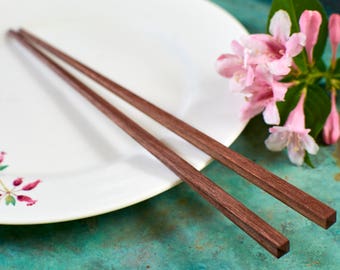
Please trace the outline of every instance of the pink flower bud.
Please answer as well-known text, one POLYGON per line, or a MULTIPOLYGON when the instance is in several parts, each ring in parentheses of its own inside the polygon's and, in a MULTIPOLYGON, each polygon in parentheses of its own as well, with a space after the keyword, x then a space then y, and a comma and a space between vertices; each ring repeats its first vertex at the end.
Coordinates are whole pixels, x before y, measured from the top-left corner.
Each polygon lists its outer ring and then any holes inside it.
POLYGON ((30 183, 24 186, 24 187, 21 189, 26 191, 34 189, 41 181, 42 180, 37 180, 35 181, 30 183))
POLYGON ((23 180, 23 178, 18 178, 14 180, 13 183, 14 186, 18 186, 22 184, 23 180))
POLYGON ((27 202, 26 206, 27 204, 27 206, 31 206, 35 204, 37 201, 38 200, 33 200, 33 199, 27 196, 23 195, 18 195, 17 197, 18 201, 25 202, 27 202))
POLYGON ((322 23, 322 19, 321 15, 318 11, 306 10, 301 14, 299 21, 300 28, 301 32, 305 34, 306 36, 306 44, 305 46, 308 58, 309 63, 312 64, 313 62, 313 51, 314 47, 317 42, 321 23, 322 23))
POLYGON ((333 144, 337 142, 340 136, 339 117, 339 116, 336 105, 336 92, 337 91, 333 90, 331 96, 331 110, 329 115, 326 121, 323 131, 323 138, 325 143, 328 144, 333 144))
POLYGON ((335 65, 336 57, 336 53, 338 45, 340 42, 340 14, 332 14, 329 19, 329 25, 328 23, 330 41, 332 49, 332 64, 335 65))

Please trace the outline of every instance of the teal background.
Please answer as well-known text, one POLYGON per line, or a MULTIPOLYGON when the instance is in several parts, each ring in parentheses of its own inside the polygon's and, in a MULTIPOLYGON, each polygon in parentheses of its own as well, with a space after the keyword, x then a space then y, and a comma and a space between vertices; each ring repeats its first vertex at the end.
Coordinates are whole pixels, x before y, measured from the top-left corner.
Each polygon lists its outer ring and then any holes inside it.
MULTIPOLYGON (((336 223, 328 231, 320 228, 215 161, 202 171, 289 238, 291 243, 291 251, 280 259, 276 259, 268 253, 253 240, 195 193, 184 183, 158 196, 133 206, 111 213, 81 220, 62 223, 30 226, 0 226, 0 269, 111 269, 181 269, 186 270, 223 269, 227 270, 242 269, 323 269, 331 270, 340 269, 340 222, 336 223)), ((335 180, 335 176, 340 173, 334 154, 337 146, 322 146, 318 155, 313 158, 315 170, 305 166, 299 167, 291 165, 288 161, 285 153, 271 153, 265 149, 263 141, 268 134, 260 118, 253 119, 231 148, 237 151, 336 209, 340 211, 340 182, 335 180)), ((215 0, 215 2, 230 12, 244 24, 250 32, 263 32, 266 24, 266 17, 270 7, 270 1, 258 0, 239 1, 231 0, 215 0)), ((328 11, 333 10, 339 12, 339 1, 324 1, 328 11)))

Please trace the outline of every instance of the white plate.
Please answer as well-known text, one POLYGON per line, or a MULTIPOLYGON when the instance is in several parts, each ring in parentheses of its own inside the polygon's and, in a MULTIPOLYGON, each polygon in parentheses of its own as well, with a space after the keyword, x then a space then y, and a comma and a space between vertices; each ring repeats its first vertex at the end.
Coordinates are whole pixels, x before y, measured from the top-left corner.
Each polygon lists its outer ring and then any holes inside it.
MULTIPOLYGON (((18 44, 5 38, 7 28, 23 26, 118 82, 227 145, 231 144, 246 125, 239 121, 239 110, 244 101, 227 90, 227 81, 215 73, 214 63, 219 54, 228 50, 231 41, 246 33, 243 27, 230 15, 211 3, 203 0, 154 0, 72 1, 65 0, 53 1, 38 0, 30 1, 12 1, 0 0, 1 35, 0 44, 0 112, 1 118, 0 149, 7 153, 5 162, 9 167, 1 172, 0 180, 10 189, 14 177, 24 177, 25 184, 39 178, 43 181, 33 190, 17 192, 38 200, 35 205, 28 207, 25 203, 17 201, 16 205, 6 205, 3 193, 0 203, 0 224, 32 224, 64 221, 92 216, 126 207, 161 193, 179 183, 178 178, 163 165, 115 126, 54 74, 39 62, 18 44)), ((120 100, 104 93, 101 87, 89 81, 89 84, 109 98, 114 104, 160 138, 197 168, 202 169, 211 159, 182 140, 120 100)))

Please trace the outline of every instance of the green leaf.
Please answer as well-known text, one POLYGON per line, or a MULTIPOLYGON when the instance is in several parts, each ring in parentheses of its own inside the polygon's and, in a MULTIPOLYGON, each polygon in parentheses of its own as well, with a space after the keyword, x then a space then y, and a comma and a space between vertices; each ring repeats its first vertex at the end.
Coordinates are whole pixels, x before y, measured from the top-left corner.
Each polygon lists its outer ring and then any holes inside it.
POLYGON ((320 59, 317 61, 316 61, 315 65, 317 70, 322 72, 326 72, 327 68, 326 64, 325 63, 322 58, 320 59))
POLYGON ((13 204, 11 205, 15 206, 16 202, 15 198, 11 195, 7 195, 5 199, 6 205, 13 204))
POLYGON ((296 106, 300 98, 302 89, 307 88, 307 93, 305 102, 304 107, 306 128, 311 129, 310 134, 312 137, 316 138, 319 134, 322 129, 330 111, 330 99, 326 91, 319 86, 315 85, 309 85, 302 84, 289 88, 286 94, 284 102, 278 102, 277 105, 279 110, 281 121, 282 126, 287 119, 289 114, 296 106))
MULTIPOLYGON (((305 10, 314 10, 319 11, 322 16, 322 23, 320 29, 318 40, 313 52, 314 60, 317 61, 321 59, 325 46, 328 33, 328 24, 326 12, 321 4, 318 0, 273 0, 267 23, 267 31, 269 30, 270 20, 276 11, 281 9, 287 11, 290 17, 292 23, 291 32, 292 33, 300 32, 299 25, 299 20, 301 13, 305 10)), ((305 51, 295 58, 296 63, 302 71, 307 71, 307 56, 305 51)))
POLYGON ((308 152, 305 153, 304 161, 309 167, 314 168, 315 168, 315 167, 310 158, 310 154, 309 156, 308 152))
POLYGON ((335 67, 333 71, 332 69, 331 72, 335 75, 339 76, 340 74, 340 59, 339 57, 336 61, 335 67))
POLYGON ((285 101, 283 102, 278 102, 277 105, 279 111, 281 122, 280 124, 283 125, 286 121, 290 112, 295 108, 298 102, 301 95, 301 92, 305 85, 304 84, 300 84, 289 88, 285 96, 285 101))
POLYGON ((310 135, 315 138, 318 136, 322 129, 329 114, 331 109, 331 105, 329 96, 326 91, 317 85, 307 85, 307 94, 304 108, 306 120, 306 127, 311 129, 310 135))
POLYGON ((1 171, 7 168, 9 166, 7 165, 0 165, 0 171, 1 171))

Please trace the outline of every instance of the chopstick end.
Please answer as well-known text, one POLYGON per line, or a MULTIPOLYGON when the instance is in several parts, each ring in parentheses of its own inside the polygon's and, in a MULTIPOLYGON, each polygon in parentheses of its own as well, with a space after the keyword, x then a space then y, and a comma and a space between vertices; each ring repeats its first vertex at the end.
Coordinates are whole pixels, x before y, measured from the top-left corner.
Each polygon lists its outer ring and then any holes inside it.
POLYGON ((12 29, 9 29, 6 34, 8 35, 6 36, 11 36, 16 35, 16 31, 12 29))
POLYGON ((325 222, 324 226, 321 226, 326 229, 327 229, 333 225, 336 221, 337 217, 336 219, 337 212, 336 211, 332 209, 334 211, 331 211, 331 212, 326 219, 325 222))
POLYGON ((281 257, 287 253, 289 252, 290 248, 290 243, 288 239, 287 239, 285 243, 284 243, 278 248, 277 249, 275 253, 276 254, 272 254, 277 258, 280 258, 281 257))

